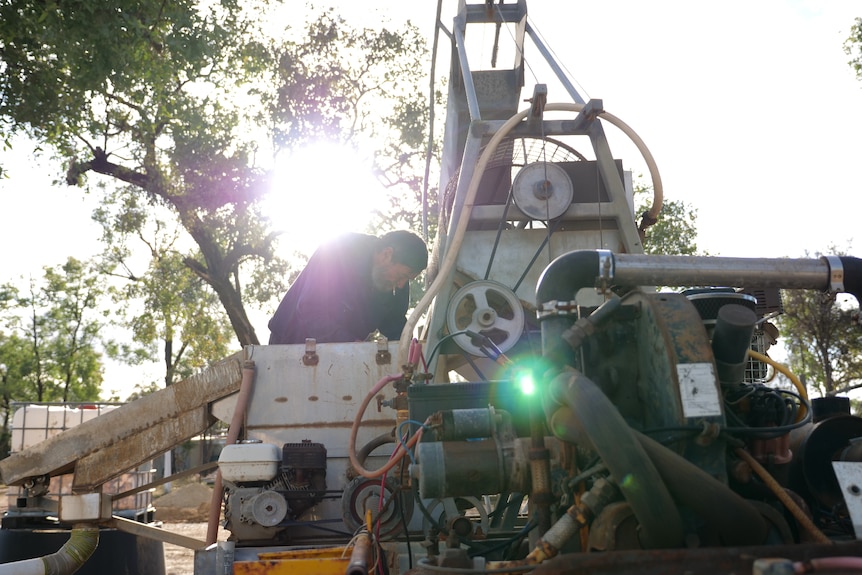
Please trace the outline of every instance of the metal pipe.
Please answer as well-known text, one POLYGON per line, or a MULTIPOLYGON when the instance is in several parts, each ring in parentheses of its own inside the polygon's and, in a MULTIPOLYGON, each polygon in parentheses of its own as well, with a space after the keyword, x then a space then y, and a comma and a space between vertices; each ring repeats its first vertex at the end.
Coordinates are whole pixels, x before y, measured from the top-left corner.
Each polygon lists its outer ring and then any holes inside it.
POLYGON ((826 260, 816 259, 717 257, 705 256, 676 256, 629 254, 613 254, 613 265, 607 281, 614 285, 713 286, 733 286, 738 287, 751 285, 764 288, 809 289, 827 291, 830 286, 830 268, 826 260))
POLYGON ((537 290, 538 305, 553 299, 567 299, 561 294, 570 294, 590 280, 590 276, 595 274, 594 286, 609 285, 628 286, 651 285, 676 286, 755 286, 764 288, 807 289, 823 291, 842 291, 852 295, 862 303, 862 260, 854 257, 790 258, 755 258, 629 254, 614 254, 605 250, 577 250, 559 257, 548 266, 541 276, 537 290), (588 252, 604 259, 609 258, 611 263, 598 269, 588 257, 588 252), (583 265, 585 269, 573 269, 583 265))
POLYGON ((472 75, 468 62, 465 45, 465 29, 466 23, 462 18, 458 17, 453 28, 456 40, 455 42, 461 68, 467 102, 471 121, 481 120, 481 116, 479 106, 472 75))
POLYGON ((563 335, 572 324, 575 318, 574 311, 566 314, 556 307, 558 303, 568 304, 573 301, 578 290, 584 287, 591 287, 595 285, 600 271, 600 259, 598 251, 588 250, 578 250, 559 256, 548 265, 542 273, 537 284, 536 293, 536 301, 541 323, 541 340, 543 355, 556 366, 570 365, 574 366, 575 362, 571 347, 563 340, 563 335))
POLYGON ((0 565, 0 575, 71 575, 80 569, 92 555, 98 546, 99 536, 99 526, 88 524, 74 526, 71 532, 70 539, 55 553, 41 557, 8 563, 0 565))
POLYGON ((367 532, 363 532, 355 537, 354 545, 346 571, 346 575, 367 575, 370 563, 371 553, 371 541, 367 532))

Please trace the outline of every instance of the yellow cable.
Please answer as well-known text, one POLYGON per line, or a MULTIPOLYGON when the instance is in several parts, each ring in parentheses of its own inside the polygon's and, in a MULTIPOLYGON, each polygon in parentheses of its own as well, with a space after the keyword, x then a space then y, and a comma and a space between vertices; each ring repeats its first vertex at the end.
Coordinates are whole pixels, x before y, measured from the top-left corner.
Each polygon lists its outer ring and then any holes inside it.
POLYGON ((737 455, 747 463, 752 469, 774 493, 777 497, 797 520, 800 524, 817 542, 831 544, 833 543, 813 522, 794 500, 790 496, 786 491, 754 457, 742 448, 739 447, 734 450, 737 455))
MULTIPOLYGON (((800 396, 808 403, 808 394, 805 386, 798 377, 789 370, 786 366, 759 352, 749 349, 748 352, 749 356, 756 360, 769 364, 777 371, 789 378, 796 388, 800 396)), ((804 402, 796 418, 796 422, 802 421, 807 416, 807 407, 804 402)))

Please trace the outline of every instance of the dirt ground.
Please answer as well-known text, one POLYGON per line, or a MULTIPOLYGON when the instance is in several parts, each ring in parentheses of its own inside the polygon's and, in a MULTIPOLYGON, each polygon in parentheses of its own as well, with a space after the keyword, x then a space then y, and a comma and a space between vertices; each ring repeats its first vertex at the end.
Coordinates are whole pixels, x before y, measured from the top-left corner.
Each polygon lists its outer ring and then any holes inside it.
MULTIPOLYGON (((164 544, 165 567, 165 575, 193 575, 194 561, 194 551, 173 545, 164 544)), ((162 528, 168 531, 202 540, 206 540, 207 528, 207 522, 165 522, 162 528)), ((224 541, 228 534, 220 526, 218 539, 224 541)))
MULTIPOLYGON (((201 540, 206 540, 208 515, 213 490, 203 483, 190 483, 174 489, 167 493, 155 498, 156 520, 161 521, 163 530, 201 540)), ((194 575, 194 550, 164 543, 165 567, 165 575, 194 575)), ((218 541, 226 540, 228 533, 219 527, 218 541)))

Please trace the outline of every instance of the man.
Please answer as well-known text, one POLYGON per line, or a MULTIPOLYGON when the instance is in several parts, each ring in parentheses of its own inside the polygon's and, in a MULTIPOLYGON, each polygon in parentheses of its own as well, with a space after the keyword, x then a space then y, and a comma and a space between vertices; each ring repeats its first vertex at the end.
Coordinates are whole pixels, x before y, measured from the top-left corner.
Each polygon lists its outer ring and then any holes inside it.
POLYGON ((318 343, 363 341, 375 330, 390 339, 398 339, 406 322, 405 316, 409 301, 409 282, 426 267, 428 255, 424 241, 413 233, 405 231, 392 231, 379 238, 369 235, 353 233, 347 234, 318 249, 288 291, 268 325, 271 332, 269 344, 305 343, 306 338, 314 338, 318 343))

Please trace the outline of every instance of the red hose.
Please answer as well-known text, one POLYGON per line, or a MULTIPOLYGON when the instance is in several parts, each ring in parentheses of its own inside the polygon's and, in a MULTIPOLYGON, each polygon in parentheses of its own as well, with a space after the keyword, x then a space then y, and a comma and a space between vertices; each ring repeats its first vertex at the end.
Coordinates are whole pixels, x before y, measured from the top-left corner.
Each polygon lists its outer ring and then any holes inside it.
MULTIPOLYGON (((226 441, 226 446, 236 443, 245 418, 247 408, 253 386, 255 371, 255 362, 246 359, 243 363, 242 379, 237 401, 230 424, 226 441)), ((208 519, 206 543, 207 547, 217 541, 218 525, 221 512, 222 496, 222 477, 219 469, 216 473, 208 519)))

